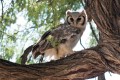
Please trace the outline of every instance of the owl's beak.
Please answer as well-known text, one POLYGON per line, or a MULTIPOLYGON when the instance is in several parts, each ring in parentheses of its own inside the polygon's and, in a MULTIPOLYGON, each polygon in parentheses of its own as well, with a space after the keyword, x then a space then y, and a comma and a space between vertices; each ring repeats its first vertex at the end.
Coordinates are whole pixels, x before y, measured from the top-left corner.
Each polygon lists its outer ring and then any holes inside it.
POLYGON ((74 22, 74 26, 77 26, 77 22, 74 22))

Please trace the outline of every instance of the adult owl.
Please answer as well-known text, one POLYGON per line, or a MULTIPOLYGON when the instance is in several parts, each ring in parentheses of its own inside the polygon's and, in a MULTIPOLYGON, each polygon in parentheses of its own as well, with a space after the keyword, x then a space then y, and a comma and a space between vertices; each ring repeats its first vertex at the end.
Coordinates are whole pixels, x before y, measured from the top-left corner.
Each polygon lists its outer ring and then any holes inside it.
POLYGON ((83 33, 86 27, 87 20, 87 16, 85 12, 86 11, 79 12, 67 11, 66 14, 66 19, 64 24, 61 24, 59 25, 55 28, 44 33, 39 41, 33 46, 32 53, 34 57, 35 58, 40 55, 43 55, 44 53, 44 57, 50 56, 48 57, 54 57, 53 61, 54 60, 57 60, 61 58, 69 55, 73 53, 73 50, 72 50, 79 40, 83 33))

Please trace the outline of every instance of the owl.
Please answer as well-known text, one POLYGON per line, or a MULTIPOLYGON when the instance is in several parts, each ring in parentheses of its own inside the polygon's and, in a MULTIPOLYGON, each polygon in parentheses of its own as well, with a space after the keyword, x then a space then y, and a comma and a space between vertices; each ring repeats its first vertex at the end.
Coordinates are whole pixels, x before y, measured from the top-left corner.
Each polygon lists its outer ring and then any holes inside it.
POLYGON ((63 57, 65 57, 73 53, 73 49, 79 40, 83 33, 86 27, 87 20, 87 16, 85 12, 86 11, 79 12, 67 11, 66 14, 66 18, 65 23, 59 25, 55 28, 51 30, 45 32, 42 36, 40 40, 34 45, 33 44, 32 53, 35 59, 37 57, 40 55, 43 55, 44 53, 44 57, 54 57, 53 60, 57 60, 63 57))

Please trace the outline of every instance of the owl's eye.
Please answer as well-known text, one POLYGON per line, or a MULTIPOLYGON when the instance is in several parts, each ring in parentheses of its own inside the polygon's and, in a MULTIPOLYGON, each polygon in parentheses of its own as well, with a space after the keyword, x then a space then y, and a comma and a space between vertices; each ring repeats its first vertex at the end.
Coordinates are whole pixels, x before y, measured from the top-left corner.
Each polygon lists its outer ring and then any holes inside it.
POLYGON ((81 21, 82 18, 80 17, 78 18, 77 19, 78 22, 81 21))
POLYGON ((72 18, 69 19, 73 22, 75 20, 72 18))

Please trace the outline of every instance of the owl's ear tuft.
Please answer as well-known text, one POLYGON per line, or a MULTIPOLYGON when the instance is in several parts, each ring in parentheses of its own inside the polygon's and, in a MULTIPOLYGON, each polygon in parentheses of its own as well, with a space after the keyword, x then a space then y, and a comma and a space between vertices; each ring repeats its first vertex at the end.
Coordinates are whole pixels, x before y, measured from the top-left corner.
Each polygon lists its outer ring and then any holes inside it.
POLYGON ((85 10, 84 9, 81 13, 81 15, 85 17, 86 21, 88 21, 88 17, 85 10))
POLYGON ((86 15, 86 11, 84 10, 81 12, 79 12, 83 15, 86 15))
POLYGON ((72 11, 71 10, 67 10, 66 13, 66 15, 70 15, 72 11))

